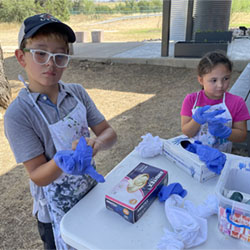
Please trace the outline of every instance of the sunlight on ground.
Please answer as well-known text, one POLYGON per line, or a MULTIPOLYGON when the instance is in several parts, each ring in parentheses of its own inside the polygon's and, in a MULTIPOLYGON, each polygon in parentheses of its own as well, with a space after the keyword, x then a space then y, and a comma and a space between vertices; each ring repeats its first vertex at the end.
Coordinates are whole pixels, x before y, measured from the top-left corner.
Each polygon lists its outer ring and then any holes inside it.
POLYGON ((0 130, 1 150, 0 151, 0 176, 3 175, 15 167, 16 167, 16 162, 13 154, 11 150, 8 142, 4 134, 3 130, 0 130), (5 149, 8 148, 8 150, 5 149))
POLYGON ((16 55, 12 52, 7 53, 9 52, 6 53, 5 51, 3 54, 4 59, 10 58, 14 56, 16 55))
POLYGON ((111 90, 89 89, 87 89, 87 91, 95 103, 97 107, 103 114, 107 120, 109 120, 122 114, 122 113, 127 111, 131 109, 139 104, 144 102, 155 96, 154 94, 140 94, 132 92, 115 91, 111 90), (103 106, 110 107, 110 112, 103 113, 102 108, 103 106), (95 98, 91 96, 94 95, 99 97, 95 98))

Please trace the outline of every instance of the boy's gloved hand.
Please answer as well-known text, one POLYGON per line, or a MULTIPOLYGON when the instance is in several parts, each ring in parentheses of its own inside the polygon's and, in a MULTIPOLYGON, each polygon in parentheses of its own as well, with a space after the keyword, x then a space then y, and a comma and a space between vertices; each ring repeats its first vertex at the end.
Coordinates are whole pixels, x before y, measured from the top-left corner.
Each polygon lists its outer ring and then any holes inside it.
POLYGON ((228 121, 228 120, 224 118, 214 118, 208 122, 208 129, 211 134, 216 137, 221 138, 227 138, 231 135, 232 131, 233 130, 229 127, 223 124, 228 121))
POLYGON ((201 125, 206 123, 207 122, 211 119, 212 119, 216 116, 225 112, 225 110, 217 110, 210 112, 205 112, 211 107, 210 105, 206 105, 206 106, 198 108, 192 116, 192 117, 197 123, 201 124, 201 125))
POLYGON ((97 172, 91 164, 92 157, 92 153, 93 151, 91 146, 87 145, 86 141, 84 137, 81 137, 76 147, 75 151, 73 150, 65 150, 57 152, 54 157, 55 162, 59 168, 60 167, 63 171, 63 172, 74 175, 82 175, 87 174, 97 181, 100 182, 105 182, 104 177, 101 175, 97 173, 97 172))

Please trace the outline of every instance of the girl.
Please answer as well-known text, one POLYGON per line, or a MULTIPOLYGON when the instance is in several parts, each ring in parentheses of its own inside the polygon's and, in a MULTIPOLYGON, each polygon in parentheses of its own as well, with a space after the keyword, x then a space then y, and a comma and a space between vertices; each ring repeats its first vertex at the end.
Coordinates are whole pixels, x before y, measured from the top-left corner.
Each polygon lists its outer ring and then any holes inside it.
POLYGON ((247 131, 247 121, 250 117, 247 107, 244 101, 241 97, 231 94, 227 92, 230 82, 230 78, 232 70, 232 63, 222 52, 208 52, 200 61, 197 68, 198 74, 198 81, 202 87, 202 90, 197 93, 188 94, 183 101, 181 112, 181 122, 182 132, 189 137, 202 142, 202 144, 214 147, 224 152, 231 152, 232 146, 232 142, 241 142, 246 139, 247 131))

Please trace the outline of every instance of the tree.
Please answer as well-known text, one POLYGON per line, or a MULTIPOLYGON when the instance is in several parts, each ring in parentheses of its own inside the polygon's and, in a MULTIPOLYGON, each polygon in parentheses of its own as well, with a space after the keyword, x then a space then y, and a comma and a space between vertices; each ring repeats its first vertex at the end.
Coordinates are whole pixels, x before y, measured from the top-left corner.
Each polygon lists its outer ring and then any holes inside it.
POLYGON ((35 14, 36 12, 36 8, 34 2, 34 0, 0 0, 1 1, 0 16, 0 21, 3 22, 21 22, 27 17, 35 14))
POLYGON ((71 1, 67 0, 45 0, 43 6, 42 5, 43 12, 44 12, 48 13, 54 16, 60 20, 63 21, 68 21, 70 18, 70 11, 72 7, 72 5, 71 1))
POLYGON ((26 18, 33 15, 46 12, 56 17, 62 21, 68 21, 70 17, 70 11, 72 7, 72 0, 0 0, 0 22, 22 22, 26 18))
POLYGON ((11 90, 10 85, 5 75, 3 65, 3 55, 1 45, 0 43, 0 106, 6 109, 8 106, 11 100, 11 90))

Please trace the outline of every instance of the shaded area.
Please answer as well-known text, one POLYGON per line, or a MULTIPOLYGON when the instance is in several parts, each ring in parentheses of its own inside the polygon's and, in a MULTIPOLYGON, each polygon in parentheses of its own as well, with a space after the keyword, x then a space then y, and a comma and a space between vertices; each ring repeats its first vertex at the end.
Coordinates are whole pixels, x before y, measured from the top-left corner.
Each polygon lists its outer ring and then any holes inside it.
MULTIPOLYGON (((197 83, 195 70, 191 69, 177 68, 163 66, 126 64, 112 64, 73 60, 64 75, 63 80, 67 82, 74 82, 82 84, 90 94, 97 106, 102 111, 104 115, 108 114, 112 117, 109 121, 118 134, 118 142, 112 149, 98 153, 96 160, 98 171, 103 174, 107 174, 112 169, 141 141, 141 136, 149 132, 155 136, 157 135, 163 138, 170 138, 180 134, 180 118, 179 114, 182 101, 186 94, 200 89, 199 84, 197 83), (137 104, 132 107, 127 105, 128 94, 131 101, 134 97, 137 104), (123 112, 117 113, 116 108, 117 101, 123 109, 123 112), (106 95, 99 95, 103 90, 108 91, 106 95), (119 99, 117 100, 117 91, 119 91, 119 99), (124 91, 124 97, 120 94, 124 91), (145 95, 149 95, 145 100, 145 95)), ((0 241, 0 249, 43 249, 37 230, 35 219, 31 217, 32 207, 32 201, 29 191, 27 174, 22 166, 18 166, 0 177, 0 210, 1 214, 0 241)), ((18 65, 14 57, 8 57, 5 61, 5 72, 11 84, 13 93, 17 93, 18 89, 22 86, 17 79, 17 74, 24 71, 18 65)), ((0 158, 0 165, 4 166, 6 160, 3 156, 9 154, 9 148, 2 146, 0 151, 4 152, 0 158)), ((234 71, 232 79, 232 84, 240 73, 234 71)), ((3 130, 2 121, 0 129, 3 130)))

